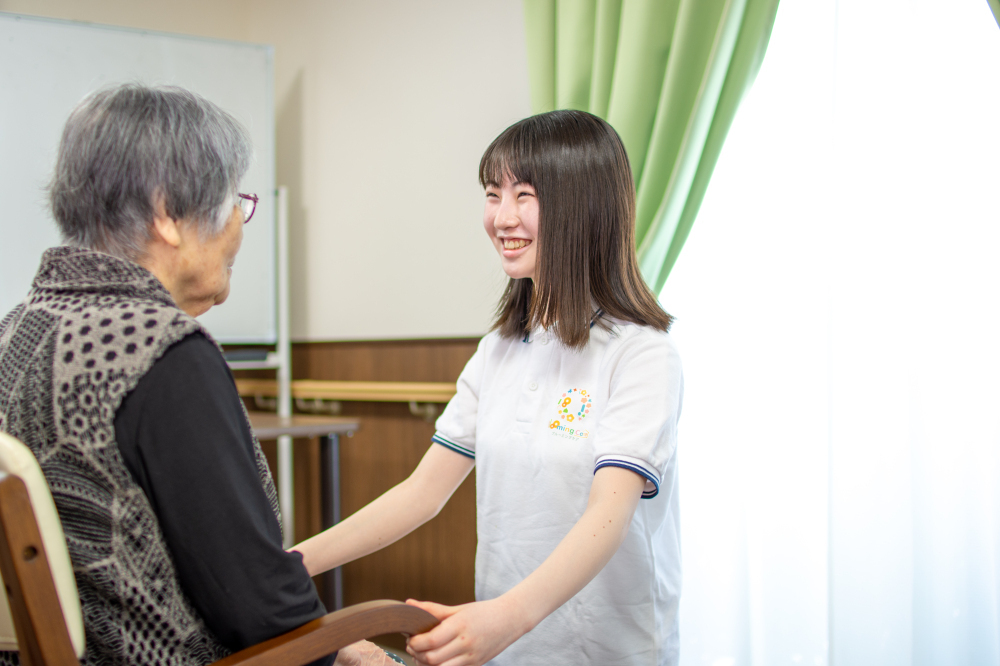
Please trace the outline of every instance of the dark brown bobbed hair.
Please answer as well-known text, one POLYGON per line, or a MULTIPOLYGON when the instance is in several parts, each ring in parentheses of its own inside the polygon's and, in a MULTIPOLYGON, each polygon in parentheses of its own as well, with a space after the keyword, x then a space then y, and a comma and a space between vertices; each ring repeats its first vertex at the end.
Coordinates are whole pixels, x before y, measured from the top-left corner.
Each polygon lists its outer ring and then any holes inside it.
MULTIPOLYGON (((503 337, 521 337, 539 325, 552 330, 565 345, 578 349, 586 346, 596 307, 609 316, 667 332, 673 318, 663 310, 639 273, 635 244, 636 189, 625 148, 617 132, 601 118, 579 110, 559 110, 526 118, 504 130, 487 148, 480 162, 479 177, 482 187, 501 186, 506 178, 534 186, 539 206, 539 229, 535 278, 510 279, 498 305, 492 330, 498 330, 503 337)), ((598 318, 597 325, 607 325, 598 318)))

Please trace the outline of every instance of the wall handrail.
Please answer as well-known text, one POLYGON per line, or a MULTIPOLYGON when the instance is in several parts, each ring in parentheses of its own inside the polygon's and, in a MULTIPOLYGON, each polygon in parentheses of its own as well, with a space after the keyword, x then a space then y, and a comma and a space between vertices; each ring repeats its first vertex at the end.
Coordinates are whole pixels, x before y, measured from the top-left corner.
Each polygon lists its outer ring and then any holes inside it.
MULTIPOLYGON (((446 403, 456 394, 456 384, 449 382, 377 382, 355 381, 299 380, 293 380, 290 385, 293 399, 342 401, 446 403)), ((278 384, 275 380, 239 378, 236 382, 239 395, 246 397, 276 397, 278 393, 278 384)))

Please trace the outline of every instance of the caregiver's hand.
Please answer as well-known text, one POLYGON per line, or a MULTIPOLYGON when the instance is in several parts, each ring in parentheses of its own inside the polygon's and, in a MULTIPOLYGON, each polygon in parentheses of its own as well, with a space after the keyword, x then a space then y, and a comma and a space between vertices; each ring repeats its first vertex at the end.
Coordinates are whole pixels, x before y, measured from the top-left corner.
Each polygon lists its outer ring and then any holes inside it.
POLYGON ((395 666, 397 662, 393 661, 381 648, 368 641, 361 641, 350 645, 340 650, 333 666, 395 666))
POLYGON ((426 602, 406 601, 435 615, 441 623, 429 632, 409 638, 407 650, 423 664, 451 666, 480 666, 525 634, 589 583, 614 555, 625 537, 646 482, 645 478, 630 470, 616 467, 605 467, 596 471, 587 507, 582 516, 545 561, 525 579, 499 597, 491 600, 452 607, 426 602))
POLYGON ((440 624, 429 632, 408 638, 407 650, 421 664, 437 666, 480 666, 497 655, 530 629, 505 597, 457 606, 447 606, 430 602, 407 600, 408 604, 418 607, 430 613, 440 620, 440 624))

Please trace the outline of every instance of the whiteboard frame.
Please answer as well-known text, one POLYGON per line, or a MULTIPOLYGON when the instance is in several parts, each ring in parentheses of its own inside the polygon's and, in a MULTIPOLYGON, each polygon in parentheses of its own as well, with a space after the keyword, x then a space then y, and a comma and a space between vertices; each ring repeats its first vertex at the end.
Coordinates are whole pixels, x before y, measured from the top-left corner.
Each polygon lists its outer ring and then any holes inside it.
POLYGON ((277 225, 274 78, 274 50, 272 46, 154 31, 0 12, 0 44, 0 61, 6 61, 0 72, 0 162, 5 153, 12 156, 7 164, 0 163, 0 195, 8 201, 23 195, 20 208, 0 218, 0 237, 8 250, 0 249, 0 317, 17 304, 27 292, 43 248, 61 243, 41 185, 49 180, 63 126, 71 110, 87 94, 105 86, 128 81, 182 86, 199 93, 223 107, 247 126, 254 138, 256 159, 245 181, 262 199, 258 211, 246 229, 244 244, 235 266, 230 301, 204 314, 199 320, 221 343, 272 344, 277 343, 277 225), (91 65, 90 79, 71 79, 68 85, 54 76, 45 83, 29 80, 48 95, 36 104, 21 103, 25 96, 13 85, 26 69, 43 70, 49 63, 25 62, 37 54, 51 58, 50 71, 79 69, 91 65), (51 123, 37 135, 47 137, 25 149, 23 118, 57 114, 61 119, 53 142, 51 123), (20 22, 29 27, 24 32, 51 33, 51 40, 18 52, 22 44, 13 42, 20 22), (93 53, 72 52, 72 61, 58 49, 68 43, 56 37, 75 34, 93 53), (129 58, 107 58, 107 53, 125 44, 140 45, 129 58), (254 104, 233 93, 232 86, 249 86, 254 104), (34 161, 32 172, 17 181, 24 157, 34 161), (230 72, 243 54, 247 72, 235 75, 230 72), (105 57, 117 71, 102 70, 101 57, 105 57), (224 56, 219 58, 203 58, 195 65, 199 52, 224 56), (44 181, 39 182, 39 161, 45 159, 44 181), (120 75, 118 71, 136 69, 135 75, 120 75), (58 45, 44 52, 45 45, 58 45), (219 100, 239 100, 234 104, 219 100), (3 57, 5 47, 10 58, 3 57))

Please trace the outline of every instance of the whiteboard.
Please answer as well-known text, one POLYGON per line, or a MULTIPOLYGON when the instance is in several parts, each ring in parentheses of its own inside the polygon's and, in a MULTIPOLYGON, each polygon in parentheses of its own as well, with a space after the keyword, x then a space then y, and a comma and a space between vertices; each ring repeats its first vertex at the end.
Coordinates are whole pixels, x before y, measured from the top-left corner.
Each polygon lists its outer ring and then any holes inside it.
POLYGON ((70 112, 87 94, 110 84, 127 82, 178 85, 198 93, 232 114, 249 129, 255 147, 255 160, 239 189, 261 196, 256 213, 245 229, 244 241, 233 271, 231 293, 225 304, 214 308, 199 319, 220 342, 272 342, 276 341, 275 214, 273 52, 271 47, 0 13, 0 247, 0 318, 25 297, 45 249, 60 244, 57 227, 49 212, 45 188, 51 176, 61 132, 70 112))

